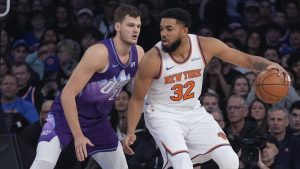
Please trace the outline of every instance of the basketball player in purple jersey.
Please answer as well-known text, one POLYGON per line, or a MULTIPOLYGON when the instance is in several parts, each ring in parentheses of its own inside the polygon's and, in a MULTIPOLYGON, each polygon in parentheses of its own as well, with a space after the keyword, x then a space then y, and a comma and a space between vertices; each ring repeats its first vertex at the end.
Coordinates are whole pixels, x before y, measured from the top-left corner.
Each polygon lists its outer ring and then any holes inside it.
POLYGON ((107 116, 111 109, 115 98, 121 90, 136 73, 139 61, 144 54, 144 50, 140 46, 136 45, 140 31, 141 24, 140 11, 135 7, 126 5, 122 5, 116 10, 114 18, 116 34, 114 38, 106 39, 88 48, 83 57, 72 74, 68 82, 64 88, 60 96, 58 96, 54 102, 49 116, 41 134, 36 156, 30 169, 36 169, 41 168, 46 169, 50 169, 54 168, 62 149, 64 148, 74 140, 77 159, 82 162, 89 154, 96 160, 103 169, 127 169, 127 163, 120 143, 107 118, 107 116))

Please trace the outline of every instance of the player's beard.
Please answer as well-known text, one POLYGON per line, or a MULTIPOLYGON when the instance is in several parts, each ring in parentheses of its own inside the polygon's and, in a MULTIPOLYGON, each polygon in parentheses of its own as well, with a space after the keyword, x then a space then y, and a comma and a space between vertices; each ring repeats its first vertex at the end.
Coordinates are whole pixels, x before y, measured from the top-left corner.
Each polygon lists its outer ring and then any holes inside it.
POLYGON ((162 50, 165 52, 170 53, 168 52, 173 52, 178 48, 181 43, 181 39, 177 39, 174 43, 170 44, 170 46, 168 46, 168 47, 162 44, 162 50))

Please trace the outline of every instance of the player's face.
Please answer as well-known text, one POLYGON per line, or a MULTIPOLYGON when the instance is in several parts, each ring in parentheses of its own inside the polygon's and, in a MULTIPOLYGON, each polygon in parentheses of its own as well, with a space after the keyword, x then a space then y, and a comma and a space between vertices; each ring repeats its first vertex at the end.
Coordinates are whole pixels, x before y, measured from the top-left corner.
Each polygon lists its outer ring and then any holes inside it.
POLYGON ((160 26, 160 32, 162 44, 162 47, 165 52, 172 52, 176 50, 180 45, 181 43, 181 39, 183 36, 183 35, 187 33, 187 28, 186 28, 181 24, 179 24, 176 20, 176 19, 167 18, 163 18, 161 21, 160 26))
POLYGON ((119 33, 122 40, 127 43, 132 44, 136 44, 140 33, 141 25, 141 21, 140 17, 135 17, 137 18, 131 17, 128 15, 127 15, 122 22, 117 22, 115 26, 115 28, 117 32, 117 34, 119 33))

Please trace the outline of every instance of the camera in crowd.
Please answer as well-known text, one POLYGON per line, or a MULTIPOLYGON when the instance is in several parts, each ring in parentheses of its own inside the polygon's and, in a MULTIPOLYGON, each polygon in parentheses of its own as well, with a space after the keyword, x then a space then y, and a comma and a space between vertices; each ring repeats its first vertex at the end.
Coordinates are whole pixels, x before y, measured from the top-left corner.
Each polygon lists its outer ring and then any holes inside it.
POLYGON ((267 138, 264 136, 257 136, 253 138, 247 138, 239 139, 239 141, 241 148, 241 155, 240 157, 241 161, 245 163, 245 165, 256 165, 259 159, 259 150, 263 151, 262 150, 266 147, 266 142, 267 138))

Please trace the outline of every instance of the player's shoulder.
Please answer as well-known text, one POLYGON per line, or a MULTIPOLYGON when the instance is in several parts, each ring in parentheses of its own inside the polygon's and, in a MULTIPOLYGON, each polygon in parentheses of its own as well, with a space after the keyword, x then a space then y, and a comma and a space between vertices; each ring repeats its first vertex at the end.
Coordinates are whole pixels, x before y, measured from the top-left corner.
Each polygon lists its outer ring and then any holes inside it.
POLYGON ((86 50, 85 55, 86 57, 90 57, 94 58, 93 57, 97 58, 102 57, 107 57, 108 55, 108 50, 106 46, 100 43, 96 44, 95 44, 91 46, 86 50))

